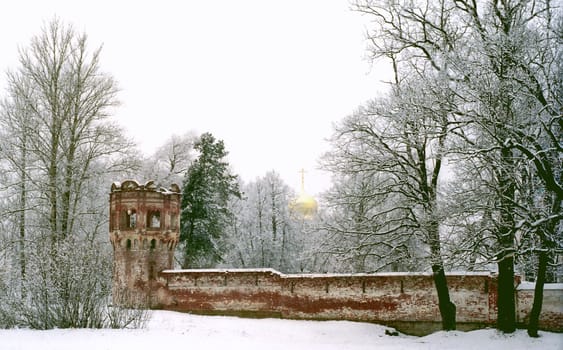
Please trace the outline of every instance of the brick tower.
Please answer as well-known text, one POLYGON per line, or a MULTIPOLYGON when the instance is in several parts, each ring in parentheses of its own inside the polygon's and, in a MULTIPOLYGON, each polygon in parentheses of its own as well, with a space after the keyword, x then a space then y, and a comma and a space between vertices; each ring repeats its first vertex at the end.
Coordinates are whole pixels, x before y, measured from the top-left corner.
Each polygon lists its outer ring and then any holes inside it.
POLYGON ((173 268, 173 261, 174 251, 179 239, 180 213, 180 188, 174 184, 168 189, 157 188, 152 180, 143 185, 132 180, 128 180, 121 183, 114 183, 111 188, 110 199, 110 240, 112 244, 114 253, 113 272, 113 298, 115 304, 126 306, 153 307, 158 307, 158 291, 163 287, 158 280, 158 275, 160 271, 173 268))

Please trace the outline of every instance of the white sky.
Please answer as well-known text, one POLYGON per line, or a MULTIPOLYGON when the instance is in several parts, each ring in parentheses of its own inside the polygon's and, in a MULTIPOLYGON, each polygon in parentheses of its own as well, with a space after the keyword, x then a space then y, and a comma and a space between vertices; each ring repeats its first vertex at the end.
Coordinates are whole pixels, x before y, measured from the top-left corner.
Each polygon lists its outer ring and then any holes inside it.
MULTIPOLYGON (((88 34, 91 49, 103 44, 101 68, 116 78, 122 91, 119 96, 122 104, 115 116, 147 155, 173 134, 182 134, 188 131, 209 132, 225 142, 234 171, 246 181, 253 180, 271 170, 276 170, 289 185, 298 190, 300 186, 299 169, 306 168, 305 190, 313 195, 327 188, 331 179, 317 169, 319 156, 327 150, 326 138, 332 134, 332 124, 354 111, 361 103, 380 94, 389 75, 387 67, 382 63, 372 66, 367 59, 365 32, 369 25, 366 18, 349 10, 349 0, 295 0, 273 1, 263 0, 105 1, 19 0, 0 2, 0 71, 17 67, 17 47, 28 47, 31 36, 39 34, 42 26, 56 15, 65 22, 88 34)), ((1 78, 0 87, 3 95, 5 86, 1 78)))

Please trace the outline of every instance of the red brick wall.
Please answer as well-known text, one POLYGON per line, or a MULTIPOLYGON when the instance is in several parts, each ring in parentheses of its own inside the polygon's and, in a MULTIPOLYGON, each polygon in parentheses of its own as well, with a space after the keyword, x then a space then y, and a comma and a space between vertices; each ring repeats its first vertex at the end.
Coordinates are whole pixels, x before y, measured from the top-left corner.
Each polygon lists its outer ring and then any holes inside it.
MULTIPOLYGON (((402 273, 339 275, 322 274, 302 275, 285 275, 269 269, 252 270, 169 270, 161 272, 159 282, 161 286, 157 294, 158 306, 165 309, 198 313, 262 315, 302 319, 338 319, 373 322, 392 325, 412 334, 424 334, 441 328, 441 321, 434 284, 431 274, 417 273, 402 273)), ((475 273, 448 274, 447 278, 452 301, 456 304, 458 329, 471 329, 495 325, 497 310, 496 304, 497 277, 489 272, 475 273)), ((560 306, 542 316, 543 329, 560 330, 563 312, 560 306)), ((544 301, 544 310, 551 310, 554 305, 561 305, 562 290, 554 290, 544 301)), ((518 313, 520 317, 526 314, 528 295, 519 296, 518 313)))
MULTIPOLYGON (((540 328, 559 332, 563 332, 563 284, 546 284, 544 288, 542 310, 540 316, 540 320, 539 324, 540 328)), ((524 283, 517 288, 517 320, 519 323, 524 325, 528 323, 529 315, 532 307, 534 295, 534 284, 524 283)))
MULTIPOLYGON (((414 334, 425 334, 441 328, 441 322, 433 280, 431 274, 417 273, 402 273, 339 275, 321 274, 299 275, 284 275, 270 269, 245 270, 167 270, 160 273, 159 286, 156 296, 158 307, 165 309, 198 313, 249 315, 304 319, 333 319, 374 322, 396 326, 403 331, 414 334)), ((496 318, 497 277, 490 272, 447 275, 451 299, 456 305, 458 329, 472 329, 495 325, 496 318)), ((546 330, 563 331, 563 289, 546 289, 540 326, 546 330)), ((517 312, 519 322, 526 322, 533 298, 533 290, 518 288, 517 293, 517 312)))

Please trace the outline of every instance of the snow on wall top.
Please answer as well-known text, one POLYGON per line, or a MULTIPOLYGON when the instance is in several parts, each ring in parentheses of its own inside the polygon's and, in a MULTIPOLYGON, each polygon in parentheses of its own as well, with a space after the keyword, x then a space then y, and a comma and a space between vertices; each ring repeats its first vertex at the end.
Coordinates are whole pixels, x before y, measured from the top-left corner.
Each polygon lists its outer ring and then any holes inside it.
MULTIPOLYGON (((545 283, 543 289, 546 290, 563 290, 563 283, 545 283)), ((535 288, 535 282, 522 282, 522 283, 518 285, 517 290, 534 290, 535 288)))
POLYGON ((181 269, 167 270, 163 270, 162 273, 169 273, 167 274, 176 273, 270 273, 279 275, 283 275, 281 273, 273 269, 269 268, 248 268, 244 269, 181 269))
MULTIPOLYGON (((239 273, 269 273, 278 275, 284 278, 312 278, 335 277, 353 277, 376 276, 432 276, 432 272, 392 272, 370 273, 352 273, 348 274, 342 273, 320 273, 298 274, 284 274, 274 269, 268 268, 249 268, 245 269, 189 269, 167 270, 162 271, 163 274, 190 273, 222 273, 226 274, 230 273, 234 274, 239 273)), ((491 276, 495 274, 489 271, 474 271, 472 272, 456 272, 446 273, 447 276, 491 276)))

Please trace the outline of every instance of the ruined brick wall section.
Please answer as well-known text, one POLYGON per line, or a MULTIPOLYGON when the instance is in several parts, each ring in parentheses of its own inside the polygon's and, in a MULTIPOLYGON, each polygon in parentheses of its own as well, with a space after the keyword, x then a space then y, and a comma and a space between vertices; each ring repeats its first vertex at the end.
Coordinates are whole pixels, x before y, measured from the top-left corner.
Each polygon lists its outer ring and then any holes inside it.
MULTIPOLYGON (((430 274, 399 273, 395 274, 317 275, 284 275, 269 269, 250 270, 167 270, 160 273, 160 283, 165 286, 159 294, 160 308, 201 313, 270 315, 287 318, 306 319, 338 319, 373 322, 392 324, 398 322, 423 322, 439 324, 441 322, 433 280, 430 274)), ((491 314, 490 295, 496 293, 496 279, 487 272, 462 275, 449 275, 448 280, 452 299, 457 305, 457 318, 460 323, 487 325, 493 325, 496 319, 496 312, 491 314)))
POLYGON ((226 313, 233 312, 264 314, 268 314, 280 316, 279 311, 281 284, 281 275, 272 270, 266 269, 256 270, 239 270, 235 272, 224 270, 178 270, 163 271, 160 275, 160 282, 167 287, 160 290, 160 307, 165 309, 206 313, 226 313))
MULTIPOLYGON (((434 284, 431 274, 417 273, 366 274, 344 275, 317 274, 305 275, 284 275, 270 269, 230 270, 166 270, 161 273, 159 281, 162 286, 158 294, 159 308, 197 313, 269 316, 298 319, 332 319, 373 322, 392 325, 412 334, 424 334, 440 329, 441 321, 434 284), (412 328, 417 324, 427 324, 426 328, 412 328)), ((497 313, 496 301, 497 291, 497 277, 489 272, 447 275, 452 301, 456 304, 458 328, 464 330, 495 325, 497 313)), ((561 301, 563 289, 547 291, 542 316, 542 328, 550 330, 561 330, 561 301)), ((518 312, 521 317, 529 312, 529 295, 518 290, 518 312)))

